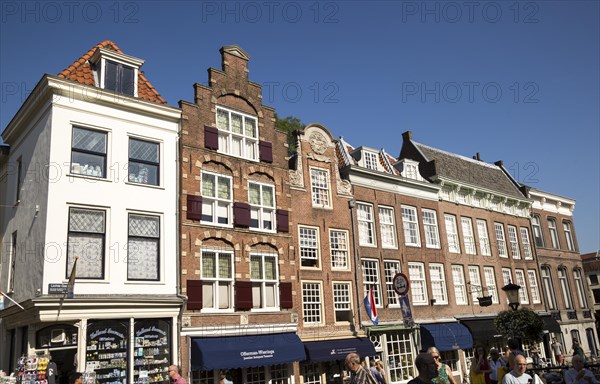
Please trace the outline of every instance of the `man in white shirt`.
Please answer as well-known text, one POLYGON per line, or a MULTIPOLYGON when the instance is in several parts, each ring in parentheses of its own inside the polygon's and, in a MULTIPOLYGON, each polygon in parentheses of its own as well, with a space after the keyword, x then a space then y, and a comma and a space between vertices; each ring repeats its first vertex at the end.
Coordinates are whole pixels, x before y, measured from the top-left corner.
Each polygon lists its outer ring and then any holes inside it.
POLYGON ((491 384, 498 384, 498 369, 506 365, 504 361, 500 357, 499 352, 496 348, 492 348, 489 353, 490 353, 489 365, 491 370, 490 375, 491 384))
POLYGON ((504 376, 502 380, 502 384, 532 384, 533 380, 531 376, 525 372, 527 365, 525 356, 519 354, 514 356, 513 365, 512 370, 504 376))
POLYGON ((573 355, 572 362, 573 366, 564 372, 565 384, 600 384, 600 381, 597 380, 592 372, 584 367, 584 362, 580 355, 573 355))

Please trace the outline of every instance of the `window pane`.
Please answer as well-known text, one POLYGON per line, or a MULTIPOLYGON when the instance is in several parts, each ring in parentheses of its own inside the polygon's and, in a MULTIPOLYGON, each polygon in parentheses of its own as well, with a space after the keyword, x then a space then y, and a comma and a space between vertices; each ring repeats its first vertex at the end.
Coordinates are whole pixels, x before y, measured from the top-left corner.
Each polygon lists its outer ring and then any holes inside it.
POLYGON ((129 95, 134 95, 134 80, 135 82, 134 75, 134 69, 131 67, 123 65, 120 65, 121 69, 120 83, 120 92, 129 95))
POLYGON ((231 113, 231 124, 232 132, 237 133, 242 133, 242 116, 237 114, 231 113))
POLYGON ((229 131, 229 113, 226 111, 219 109, 217 111, 217 128, 223 130, 229 131))
POLYGON ((117 90, 118 67, 118 64, 114 62, 106 60, 105 63, 105 75, 104 88, 115 91, 117 90))
POLYGON ((245 135, 252 138, 256 138, 256 129, 255 120, 247 117, 245 119, 245 135))
POLYGON ((202 278, 216 278, 216 265, 215 261, 216 255, 211 252, 203 252, 202 257, 202 278))
POLYGON ((206 197, 214 197, 216 196, 215 187, 215 176, 210 174, 204 173, 202 175, 202 195, 206 197))
POLYGON ((249 188, 249 203, 252 204, 256 204, 256 205, 260 204, 260 187, 258 184, 250 183, 249 188))
POLYGON ((73 128, 73 141, 72 145, 74 149, 79 149, 87 151, 94 152, 101 154, 106 154, 106 133, 79 128, 73 128))

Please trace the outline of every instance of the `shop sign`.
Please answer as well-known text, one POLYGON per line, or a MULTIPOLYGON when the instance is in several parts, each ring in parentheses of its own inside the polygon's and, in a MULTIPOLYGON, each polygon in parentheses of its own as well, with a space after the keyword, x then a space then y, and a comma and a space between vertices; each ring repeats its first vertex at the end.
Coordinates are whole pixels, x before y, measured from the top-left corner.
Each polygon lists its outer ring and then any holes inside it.
POLYGON ((62 294, 66 293, 68 284, 64 283, 49 283, 48 286, 48 294, 62 294))

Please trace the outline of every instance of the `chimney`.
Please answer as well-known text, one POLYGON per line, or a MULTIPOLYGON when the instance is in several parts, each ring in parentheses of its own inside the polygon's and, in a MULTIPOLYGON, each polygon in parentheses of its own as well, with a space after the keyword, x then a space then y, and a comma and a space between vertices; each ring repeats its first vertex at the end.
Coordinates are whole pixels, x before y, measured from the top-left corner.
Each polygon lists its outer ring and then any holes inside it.
POLYGON ((473 155, 473 159, 478 160, 476 161, 481 161, 480 154, 478 151, 474 157, 473 155))
POLYGON ((408 141, 412 140, 412 130, 411 132, 410 130, 403 133, 402 132, 402 137, 404 141, 408 141))

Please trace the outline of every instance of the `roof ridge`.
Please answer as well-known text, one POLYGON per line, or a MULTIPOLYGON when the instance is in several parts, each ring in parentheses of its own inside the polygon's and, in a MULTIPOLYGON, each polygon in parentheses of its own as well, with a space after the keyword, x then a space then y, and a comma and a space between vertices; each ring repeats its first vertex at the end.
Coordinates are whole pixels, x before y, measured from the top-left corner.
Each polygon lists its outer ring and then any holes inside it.
POLYGON ((463 155, 458 154, 450 152, 433 147, 414 141, 413 142, 413 143, 419 146, 421 146, 429 149, 435 151, 451 156, 476 164, 488 167, 494 169, 498 170, 499 168, 498 166, 494 164, 488 163, 482 160, 476 160, 463 155))
POLYGON ((60 73, 59 72, 58 76, 63 78, 67 78, 70 73, 76 70, 80 66, 86 63, 98 48, 106 48, 110 46, 118 53, 123 53, 121 49, 113 42, 110 40, 104 40, 93 47, 87 52, 78 59, 72 64, 60 73))

